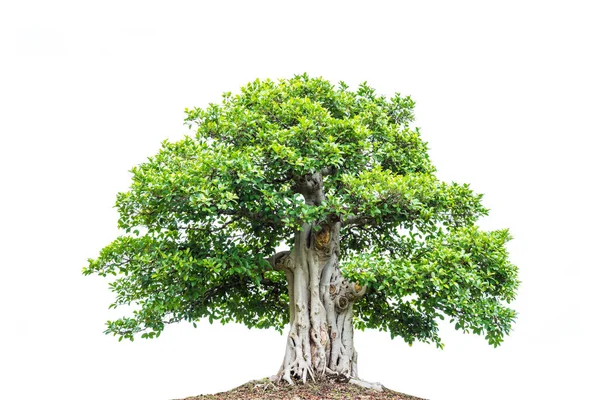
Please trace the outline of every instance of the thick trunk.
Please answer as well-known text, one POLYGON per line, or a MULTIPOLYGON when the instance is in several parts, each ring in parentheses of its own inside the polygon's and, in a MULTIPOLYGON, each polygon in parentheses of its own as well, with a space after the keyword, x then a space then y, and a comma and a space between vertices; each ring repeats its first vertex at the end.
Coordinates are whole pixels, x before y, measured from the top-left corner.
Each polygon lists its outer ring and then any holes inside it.
POLYGON ((293 379, 301 379, 304 383, 308 376, 315 378, 317 374, 334 373, 357 379, 357 355, 353 341, 352 306, 355 300, 364 294, 364 288, 343 279, 340 272, 338 263, 340 222, 322 223, 318 231, 314 225, 304 224, 301 230, 296 234, 294 247, 290 253, 277 261, 278 267, 285 271, 289 287, 290 307, 290 329, 283 363, 277 377, 293 384, 293 379))

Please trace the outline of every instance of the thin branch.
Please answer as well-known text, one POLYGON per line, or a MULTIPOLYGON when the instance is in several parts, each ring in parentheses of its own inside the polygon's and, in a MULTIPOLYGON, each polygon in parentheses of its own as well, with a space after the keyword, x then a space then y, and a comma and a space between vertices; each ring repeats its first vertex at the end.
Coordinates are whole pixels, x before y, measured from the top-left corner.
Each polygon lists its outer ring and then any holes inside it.
POLYGON ((356 227, 369 224, 373 222, 373 221, 371 217, 354 215, 350 215, 348 216, 342 220, 342 227, 346 227, 350 225, 354 225, 351 227, 356 227))
POLYGON ((220 226, 210 230, 211 233, 214 233, 220 231, 225 228, 229 225, 238 221, 243 217, 243 215, 239 215, 236 217, 232 218, 227 222, 220 226))

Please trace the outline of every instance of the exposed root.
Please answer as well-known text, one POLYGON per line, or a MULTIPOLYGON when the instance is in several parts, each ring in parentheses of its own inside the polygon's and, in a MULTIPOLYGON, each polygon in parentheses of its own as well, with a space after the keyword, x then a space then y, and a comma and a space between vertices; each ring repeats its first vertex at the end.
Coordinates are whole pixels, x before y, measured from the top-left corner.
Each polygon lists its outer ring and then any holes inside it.
POLYGON ((338 382, 346 383, 350 381, 351 377, 347 375, 344 375, 337 371, 332 370, 328 368, 327 371, 327 377, 334 380, 338 382))
POLYGON ((262 383, 256 383, 253 388, 253 390, 258 390, 262 389, 262 391, 266 391, 269 389, 274 389, 276 388, 275 384, 271 381, 270 382, 262 383))
POLYGON ((359 379, 351 378, 348 382, 362 387, 364 387, 362 388, 372 389, 376 391, 381 392, 383 391, 383 386, 378 382, 371 383, 371 382, 364 381, 359 379))
POLYGON ((297 359, 289 365, 285 366, 279 378, 284 380, 288 383, 293 386, 294 382, 292 377, 299 377, 304 384, 308 376, 315 382, 315 377, 311 367, 306 361, 297 359))

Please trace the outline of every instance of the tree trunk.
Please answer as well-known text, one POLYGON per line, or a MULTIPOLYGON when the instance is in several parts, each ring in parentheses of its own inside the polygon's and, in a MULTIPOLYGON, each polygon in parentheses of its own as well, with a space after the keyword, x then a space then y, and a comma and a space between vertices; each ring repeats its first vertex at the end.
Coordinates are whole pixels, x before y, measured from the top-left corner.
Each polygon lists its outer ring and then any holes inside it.
POLYGON ((340 221, 321 223, 318 230, 314 224, 305 223, 300 231, 296 233, 293 250, 275 261, 279 269, 284 269, 287 278, 290 302, 290 329, 283 363, 277 376, 293 385, 293 379, 300 379, 305 383, 308 376, 315 378, 317 374, 336 373, 351 378, 357 378, 357 355, 353 341, 353 319, 352 308, 354 301, 364 294, 366 289, 342 279, 338 262, 340 221))

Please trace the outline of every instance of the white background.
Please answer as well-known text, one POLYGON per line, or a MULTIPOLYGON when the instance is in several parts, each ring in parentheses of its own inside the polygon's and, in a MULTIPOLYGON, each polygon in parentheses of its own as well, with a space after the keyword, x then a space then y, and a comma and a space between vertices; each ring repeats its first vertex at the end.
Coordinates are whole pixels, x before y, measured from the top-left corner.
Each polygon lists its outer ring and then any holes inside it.
POLYGON ((210 2, 6 1, 0 7, 0 399, 168 399, 227 390, 247 381, 275 374, 283 357, 285 335, 233 325, 170 326, 158 340, 123 342, 102 334, 105 320, 122 315, 106 308, 113 299, 103 278, 80 276, 86 261, 117 236, 115 194, 128 189, 131 168, 156 152, 163 138, 175 140, 183 136, 183 109, 219 101, 221 92, 233 91, 254 78, 284 78, 304 72, 336 82, 342 79, 353 87, 365 80, 380 92, 409 94, 417 101, 416 116, 441 179, 471 183, 492 213, 480 223, 486 229, 509 227, 515 237, 509 247, 513 262, 519 266, 522 283, 514 306, 520 315, 511 335, 499 349, 490 348, 482 337, 464 335, 443 324, 444 351, 420 344, 411 347, 380 332, 357 332, 356 341, 362 378, 381 382, 392 389, 432 399, 531 399, 598 398, 598 303, 599 272, 598 155, 600 77, 598 12, 591 1, 507 1, 497 2, 429 1, 305 2, 230 1, 210 2))

